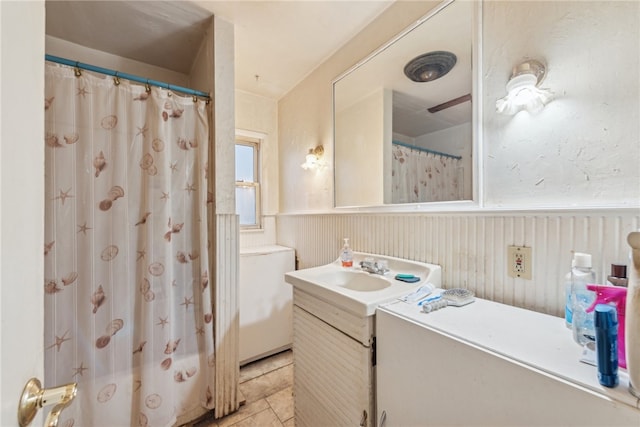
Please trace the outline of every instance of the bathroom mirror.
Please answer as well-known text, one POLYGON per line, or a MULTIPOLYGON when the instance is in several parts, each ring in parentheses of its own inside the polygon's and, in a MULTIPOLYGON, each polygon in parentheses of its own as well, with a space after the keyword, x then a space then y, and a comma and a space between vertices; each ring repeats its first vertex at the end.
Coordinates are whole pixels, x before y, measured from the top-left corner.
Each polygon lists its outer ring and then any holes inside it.
POLYGON ((402 33, 334 81, 334 151, 335 207, 346 207, 469 200, 473 199, 473 178, 475 174, 473 124, 473 70, 472 61, 474 2, 461 1, 442 3, 402 33), (411 59, 430 54, 411 64, 411 59), (429 80, 416 82, 409 78, 413 73, 416 80, 429 80))

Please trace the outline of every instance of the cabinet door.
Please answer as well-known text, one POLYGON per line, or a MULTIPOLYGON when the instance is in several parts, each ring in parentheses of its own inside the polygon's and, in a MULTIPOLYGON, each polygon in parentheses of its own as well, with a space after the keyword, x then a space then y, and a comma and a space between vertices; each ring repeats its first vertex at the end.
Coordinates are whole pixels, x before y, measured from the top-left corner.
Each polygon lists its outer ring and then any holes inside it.
POLYGON ((510 426, 518 425, 575 426, 594 425, 621 426, 640 425, 640 411, 585 390, 561 379, 517 362, 509 358, 460 341, 452 337, 379 310, 376 316, 377 340, 377 416, 379 421, 384 411, 386 418, 385 427, 414 426, 473 425, 510 426))
POLYGON ((427 418, 431 405, 436 403, 433 395, 438 388, 434 383, 431 387, 428 382, 433 380, 427 373, 428 369, 426 354, 430 347, 425 338, 426 332, 416 325, 398 318, 378 309, 376 313, 376 341, 377 355, 376 376, 377 398, 377 425, 387 427, 427 425, 427 418))
POLYGON ((373 397, 371 355, 371 349, 365 346, 300 308, 294 304, 294 386, 296 427, 335 426, 354 426, 373 427, 373 397))

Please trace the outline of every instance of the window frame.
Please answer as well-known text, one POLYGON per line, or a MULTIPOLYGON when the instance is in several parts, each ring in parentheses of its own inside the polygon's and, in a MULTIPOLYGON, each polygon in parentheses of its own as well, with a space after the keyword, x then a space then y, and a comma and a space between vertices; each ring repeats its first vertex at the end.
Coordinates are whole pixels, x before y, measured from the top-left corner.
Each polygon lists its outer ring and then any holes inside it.
MULTIPOLYGON (((254 181, 235 181, 236 190, 239 188, 255 188, 255 224, 240 224, 240 230, 262 230, 262 215, 261 200, 262 196, 261 191, 261 151, 262 139, 245 135, 236 134, 235 139, 234 150, 237 145, 242 145, 252 147, 254 151, 253 161, 254 181)), ((237 203, 236 206, 236 214, 239 215, 237 211, 237 203)))

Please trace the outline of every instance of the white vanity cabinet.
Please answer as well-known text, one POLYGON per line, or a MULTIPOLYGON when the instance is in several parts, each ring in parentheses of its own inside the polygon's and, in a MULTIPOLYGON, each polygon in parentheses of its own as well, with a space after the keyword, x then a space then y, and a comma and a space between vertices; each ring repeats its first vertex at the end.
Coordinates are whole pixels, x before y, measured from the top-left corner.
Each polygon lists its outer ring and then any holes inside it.
POLYGON ((324 426, 333 427, 348 426, 375 427, 375 315, 377 306, 393 301, 418 289, 430 289, 441 286, 441 268, 437 265, 374 254, 354 252, 354 267, 344 268, 338 260, 326 265, 285 273, 285 281, 293 286, 293 305, 294 407, 296 426, 320 427, 324 426), (398 274, 411 275, 419 279, 415 282, 409 283, 396 279, 398 274), (385 265, 384 269, 370 271, 369 258, 375 259, 374 265, 385 265))
POLYGON ((297 427, 340 426, 375 426, 375 400, 374 373, 372 364, 374 328, 374 316, 360 317, 334 306, 300 290, 294 288, 294 335, 293 339, 295 418, 297 427))
POLYGON ((475 303, 462 307, 449 307, 426 314, 417 307, 399 301, 379 308, 376 315, 377 349, 377 425, 381 427, 463 425, 513 426, 518 425, 571 426, 640 426, 639 401, 628 393, 626 372, 620 370, 620 385, 612 390, 598 385, 595 367, 578 362, 582 350, 572 341, 570 331, 565 328, 563 319, 476 298, 475 303))

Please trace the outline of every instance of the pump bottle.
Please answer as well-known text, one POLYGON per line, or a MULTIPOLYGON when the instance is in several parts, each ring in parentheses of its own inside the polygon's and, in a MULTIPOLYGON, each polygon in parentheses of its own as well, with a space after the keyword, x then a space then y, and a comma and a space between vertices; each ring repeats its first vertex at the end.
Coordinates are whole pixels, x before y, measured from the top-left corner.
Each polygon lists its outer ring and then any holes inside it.
POLYGON ((353 265, 353 253, 349 245, 349 238, 344 238, 344 244, 341 250, 340 254, 340 258, 342 267, 352 267, 353 265))

